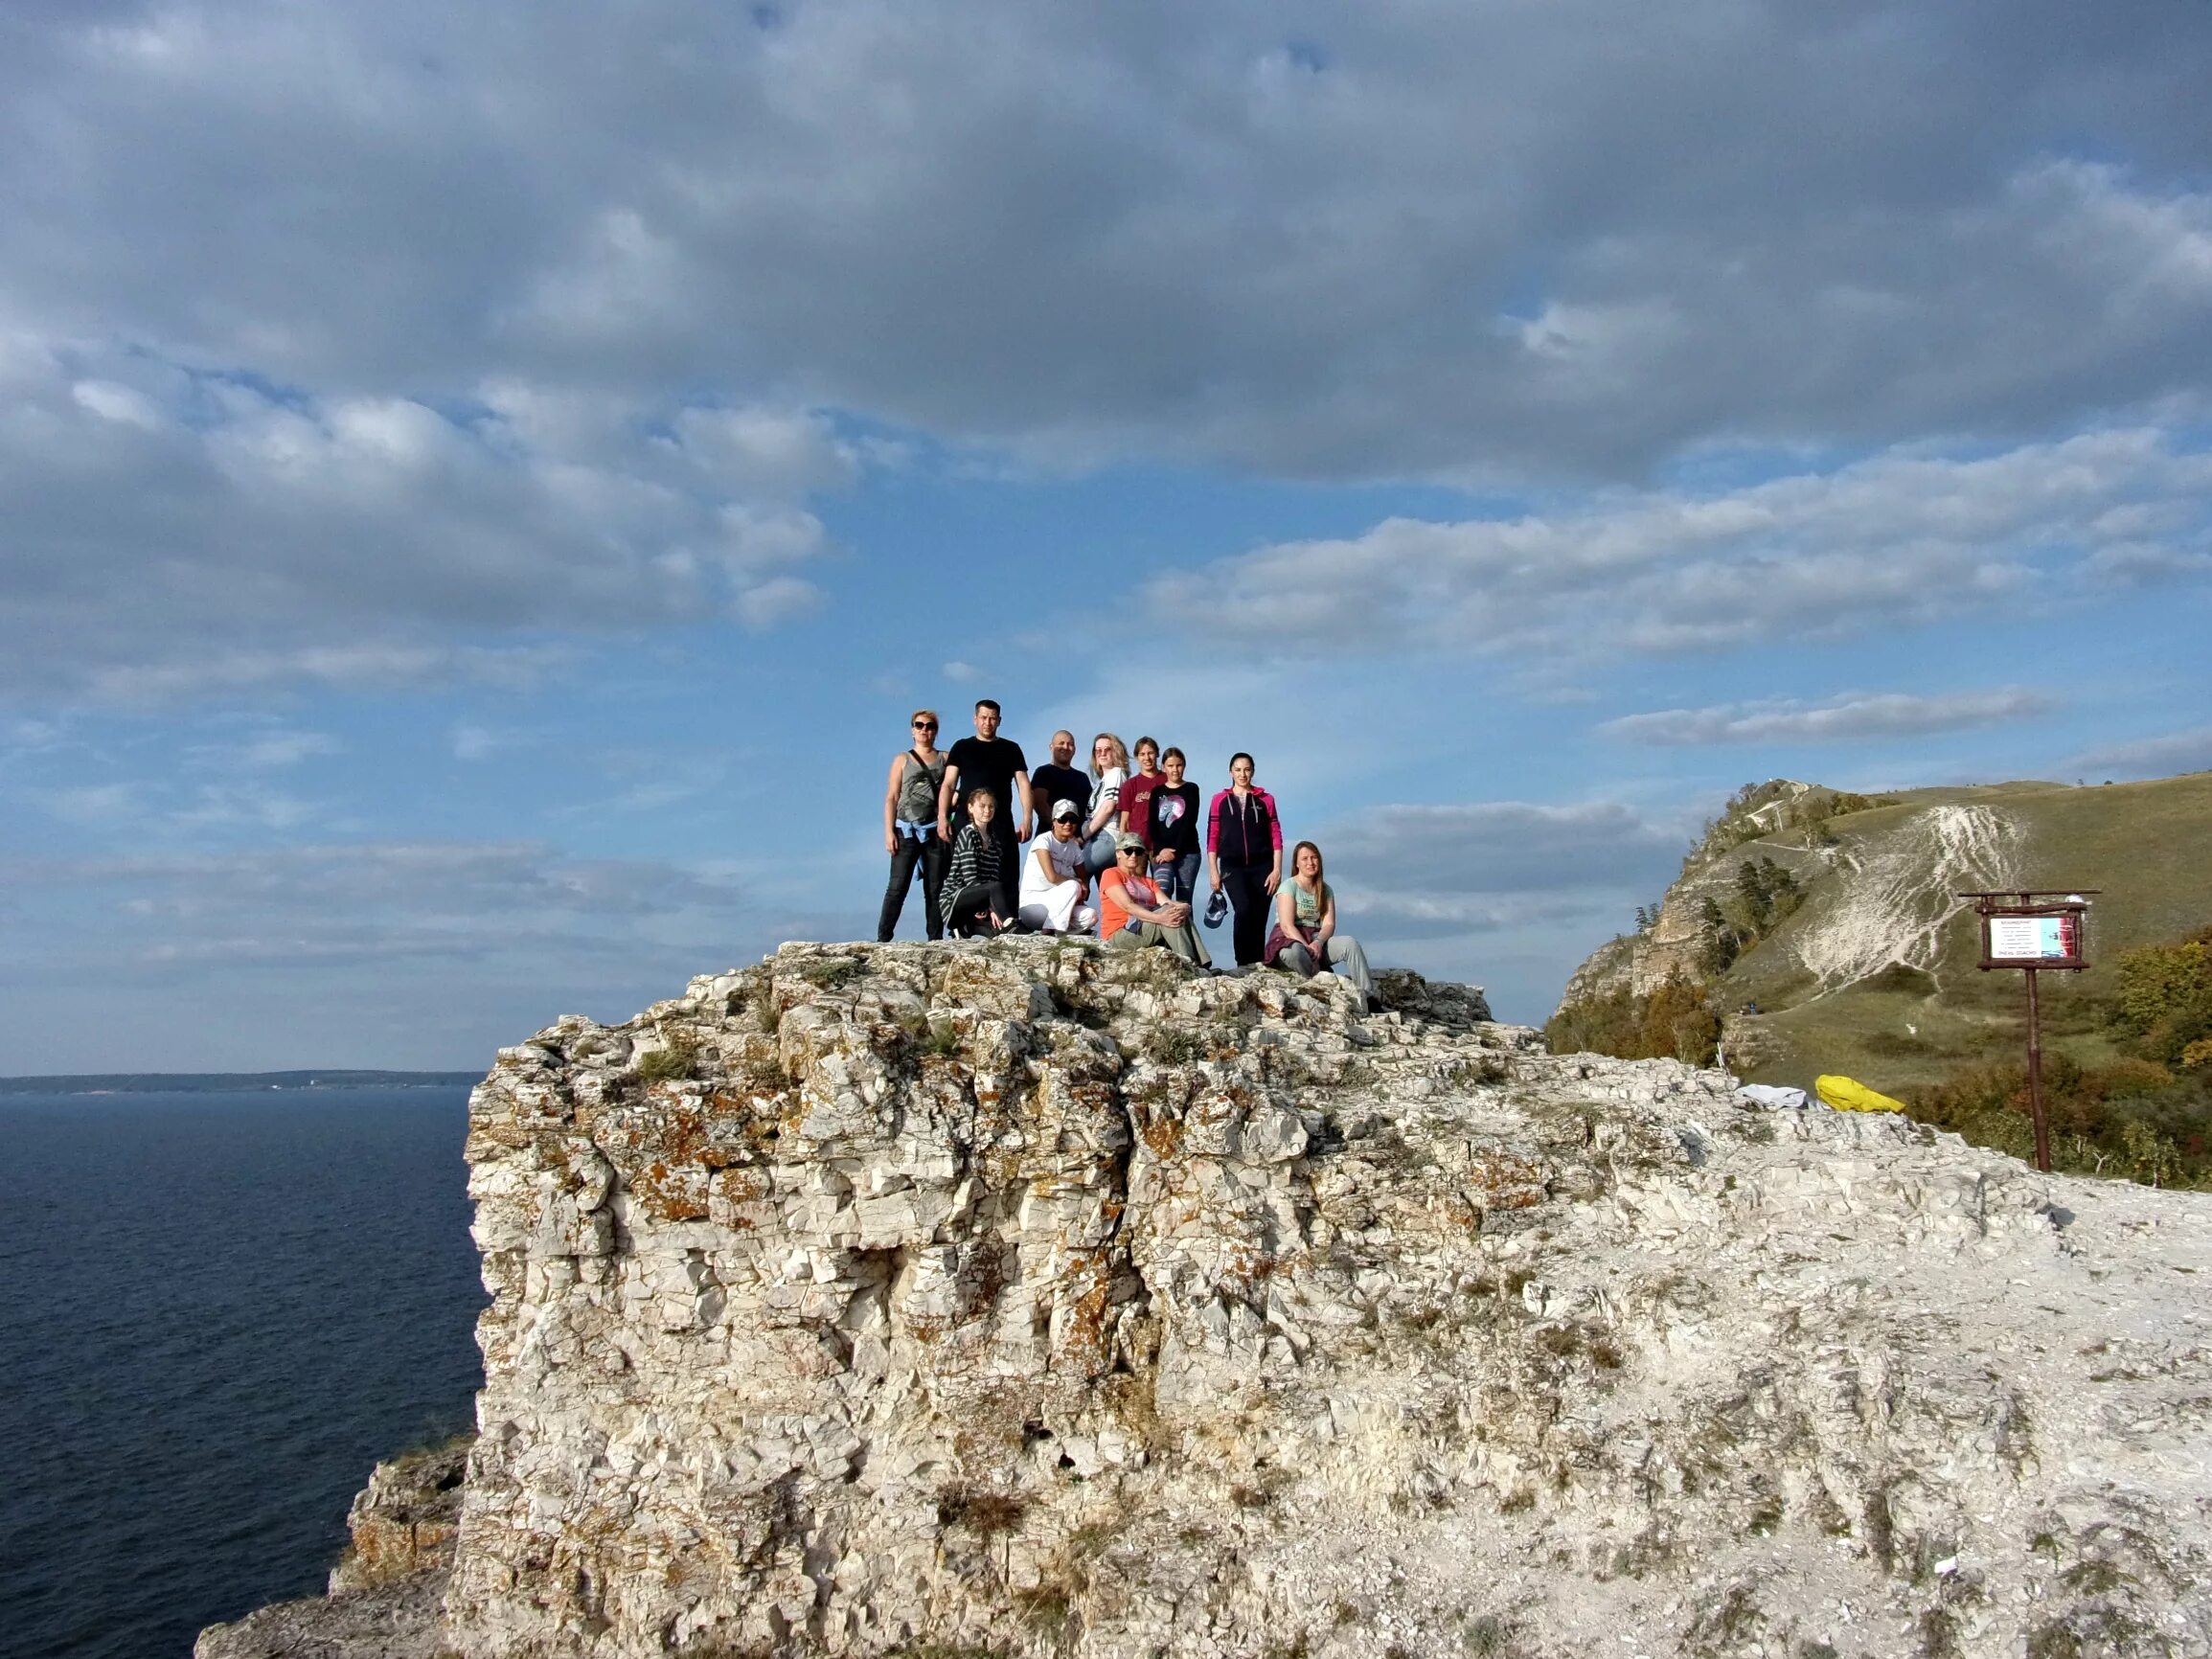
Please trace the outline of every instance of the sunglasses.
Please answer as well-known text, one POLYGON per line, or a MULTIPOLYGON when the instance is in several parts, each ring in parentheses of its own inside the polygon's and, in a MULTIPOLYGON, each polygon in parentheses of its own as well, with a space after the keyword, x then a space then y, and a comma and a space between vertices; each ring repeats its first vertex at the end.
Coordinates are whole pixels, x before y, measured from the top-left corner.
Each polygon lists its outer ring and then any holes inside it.
POLYGON ((937 721, 917 721, 912 722, 912 729, 919 730, 934 731, 940 728, 937 721))

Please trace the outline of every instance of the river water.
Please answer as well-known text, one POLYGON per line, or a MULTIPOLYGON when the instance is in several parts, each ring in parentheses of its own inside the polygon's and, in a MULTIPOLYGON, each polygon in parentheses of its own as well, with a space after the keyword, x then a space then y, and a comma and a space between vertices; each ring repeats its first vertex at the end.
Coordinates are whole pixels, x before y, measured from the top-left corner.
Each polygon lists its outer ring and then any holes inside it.
POLYGON ((466 1089, 439 1087, 0 1098, 0 1655, 66 1659, 183 1659, 198 1628, 272 1601, 317 1593, 345 1541, 344 1511, 376 1460, 468 1426, 481 1370, 471 1329, 482 1302, 465 1192, 466 1089))

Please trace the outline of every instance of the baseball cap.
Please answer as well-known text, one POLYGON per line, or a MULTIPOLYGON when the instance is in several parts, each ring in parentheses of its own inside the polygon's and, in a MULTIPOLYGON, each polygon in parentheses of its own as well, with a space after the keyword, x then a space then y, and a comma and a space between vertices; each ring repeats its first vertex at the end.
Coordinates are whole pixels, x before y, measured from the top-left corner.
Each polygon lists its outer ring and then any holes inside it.
POLYGON ((1145 844, 1141 838, 1133 833, 1125 831, 1117 835, 1114 846, 1117 853, 1132 851, 1145 851, 1145 844))
POLYGON ((1050 816, 1052 820, 1057 821, 1063 819, 1080 820, 1081 809, 1077 803, 1068 799, 1060 799, 1054 804, 1050 816))

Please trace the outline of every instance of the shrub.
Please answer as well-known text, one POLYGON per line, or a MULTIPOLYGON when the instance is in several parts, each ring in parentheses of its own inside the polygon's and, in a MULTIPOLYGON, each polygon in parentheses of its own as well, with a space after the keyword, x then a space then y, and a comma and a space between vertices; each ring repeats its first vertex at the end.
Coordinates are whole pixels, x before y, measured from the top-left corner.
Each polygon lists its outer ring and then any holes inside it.
MULTIPOLYGON (((2087 1070, 2063 1052, 2046 1056, 2043 1093, 2055 1168, 2071 1172, 2123 1176, 2157 1186, 2212 1186, 2212 1077, 2196 1072, 2178 1077, 2146 1061, 2124 1058, 2107 1067, 2087 1070)), ((1963 1068, 1940 1084, 1909 1094, 1916 1117, 1955 1131, 1971 1142, 2028 1159, 2033 1151, 2032 1119, 2024 1066, 2016 1063, 1963 1068)))
POLYGON ((2183 1063, 2190 1047, 2212 1037, 2212 930, 2206 928, 2176 943, 2148 945, 2122 953, 2116 964, 2110 1024, 2132 1040, 2131 1046, 2144 1057, 2166 1064, 2183 1063))
POLYGON ((1645 1006, 1643 1021, 1643 1047, 1651 1057, 1672 1057, 1700 1066, 1712 1064, 1717 1055, 1722 1026, 1701 987, 1694 986, 1676 976, 1652 993, 1645 1006))
POLYGON ((1633 1058, 1640 1042, 1641 1015, 1636 1000, 1626 987, 1564 1004, 1543 1027, 1549 1050, 1555 1054, 1592 1053, 1633 1058))
POLYGON ((686 1033, 669 1036, 666 1047, 650 1051, 638 1061, 636 1072, 639 1079, 648 1083, 690 1078, 695 1075, 699 1051, 696 1039, 686 1033))
POLYGON ((1551 1052, 1558 1054, 1589 1052, 1626 1058, 1672 1057, 1699 1065, 1711 1065, 1717 1055, 1722 1023, 1711 1007, 1704 988, 1676 976, 1646 997, 1636 997, 1626 988, 1565 1005, 1547 1023, 1543 1031, 1551 1052))
POLYGON ((955 1487, 940 1491, 936 1513, 941 1527, 962 1529, 981 1536, 992 1536, 1014 1531, 1027 1511, 1027 1500, 1017 1495, 985 1489, 955 1487))

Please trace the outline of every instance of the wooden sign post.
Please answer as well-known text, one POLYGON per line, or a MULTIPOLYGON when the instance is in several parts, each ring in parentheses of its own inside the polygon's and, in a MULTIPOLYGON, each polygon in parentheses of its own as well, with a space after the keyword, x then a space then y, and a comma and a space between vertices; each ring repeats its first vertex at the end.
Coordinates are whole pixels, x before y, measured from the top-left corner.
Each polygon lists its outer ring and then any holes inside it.
POLYGON ((2037 1168, 2046 1173, 2051 1170, 2047 1119, 2041 1088, 2038 972, 2047 969, 2077 971, 2086 968, 2087 894, 2098 891, 2014 890, 1956 894, 1975 900, 1981 926, 1981 970, 2007 967, 2024 970, 2027 994, 2027 1073, 2037 1168))

